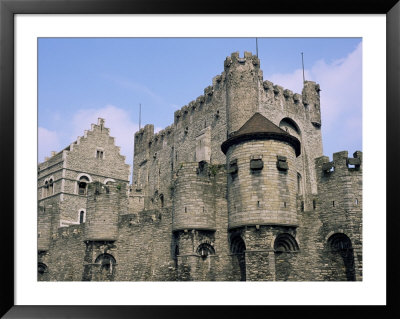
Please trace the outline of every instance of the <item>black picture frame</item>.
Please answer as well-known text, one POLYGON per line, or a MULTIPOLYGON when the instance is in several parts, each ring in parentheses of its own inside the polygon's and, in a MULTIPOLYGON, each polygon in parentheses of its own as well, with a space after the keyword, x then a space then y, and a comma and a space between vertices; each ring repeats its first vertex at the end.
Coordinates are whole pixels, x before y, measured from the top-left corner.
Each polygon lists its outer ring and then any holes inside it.
MULTIPOLYGON (((193 318, 216 317, 244 317, 257 314, 263 314, 269 317, 278 316, 354 318, 368 315, 374 318, 391 318, 400 317, 396 289, 399 285, 399 273, 396 269, 397 241, 396 230, 399 220, 396 208, 397 183, 399 176, 397 166, 399 162, 400 98, 399 76, 400 38, 400 3, 396 0, 356 0, 296 1, 292 0, 263 2, 256 0, 251 3, 241 2, 219 2, 207 0, 194 2, 177 0, 166 1, 160 0, 54 0, 50 1, 28 0, 0 0, 0 141, 2 177, 0 192, 2 200, 1 225, 2 260, 0 264, 1 274, 1 284, 0 314, 6 318, 157 318, 189 316, 193 318), (338 14, 386 14, 387 28, 386 38, 387 44, 387 63, 386 148, 386 171, 387 191, 386 213, 387 223, 386 253, 387 259, 387 306, 381 306, 217 306, 27 306, 15 305, 14 270, 14 178, 15 174, 14 137, 14 14, 45 14, 173 14, 338 14)), ((380 258, 381 252, 376 252, 376 258, 380 258)), ((385 238, 375 238, 381 242, 385 238)))

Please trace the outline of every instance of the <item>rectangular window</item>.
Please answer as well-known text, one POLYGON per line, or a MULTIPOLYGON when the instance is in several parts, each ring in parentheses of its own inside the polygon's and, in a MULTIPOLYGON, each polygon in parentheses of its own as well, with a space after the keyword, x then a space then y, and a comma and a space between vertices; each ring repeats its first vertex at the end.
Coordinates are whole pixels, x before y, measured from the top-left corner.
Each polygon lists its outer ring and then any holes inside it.
POLYGON ((102 150, 98 150, 97 149, 96 158, 101 159, 103 159, 104 153, 102 150))
POLYGON ((262 159, 251 159, 250 162, 250 166, 251 170, 262 170, 263 168, 263 163, 262 159))
POLYGON ((287 158, 285 156, 277 156, 277 166, 278 170, 285 171, 289 170, 288 169, 288 167, 287 158))

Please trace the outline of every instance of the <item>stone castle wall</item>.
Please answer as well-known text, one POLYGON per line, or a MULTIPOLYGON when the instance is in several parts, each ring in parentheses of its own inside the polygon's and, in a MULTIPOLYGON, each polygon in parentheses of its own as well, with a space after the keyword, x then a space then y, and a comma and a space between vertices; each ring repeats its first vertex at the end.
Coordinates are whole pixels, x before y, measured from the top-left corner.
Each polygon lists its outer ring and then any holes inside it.
POLYGON ((38 166, 38 262, 47 269, 39 275, 38 280, 140 281, 231 280, 289 280, 298 281, 333 280, 362 280, 362 153, 357 151, 351 159, 346 152, 334 153, 332 163, 322 153, 320 90, 318 84, 306 80, 302 93, 297 94, 263 79, 259 58, 246 52, 242 58, 236 52, 225 60, 223 72, 214 78, 212 84, 204 90, 204 94, 174 113, 174 123, 156 134, 151 123, 135 133, 132 184, 128 187, 129 167, 101 119, 73 143, 38 166), (297 138, 301 144, 301 155, 296 157, 294 148, 285 142, 276 140, 250 140, 231 146, 225 157, 220 146, 258 111, 273 123, 297 138), (89 178, 86 193, 79 194, 79 180, 83 175, 89 178), (263 168, 252 171, 251 160, 262 160, 263 168), (280 170, 276 165, 283 157, 288 169, 280 170), (82 224, 79 216, 82 211, 86 214, 82 224), (50 194, 48 184, 51 178, 53 183, 50 194), (236 161, 236 171, 232 169, 232 161, 236 161))

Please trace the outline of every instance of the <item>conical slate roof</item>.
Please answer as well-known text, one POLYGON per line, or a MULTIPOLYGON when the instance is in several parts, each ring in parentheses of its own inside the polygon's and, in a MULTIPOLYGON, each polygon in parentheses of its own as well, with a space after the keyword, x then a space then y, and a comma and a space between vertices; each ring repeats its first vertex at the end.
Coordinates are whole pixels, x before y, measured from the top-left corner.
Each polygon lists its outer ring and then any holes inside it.
POLYGON ((294 147, 296 153, 296 157, 300 155, 300 141, 295 137, 289 134, 276 125, 259 113, 255 113, 246 123, 227 140, 221 144, 221 148, 225 155, 231 145, 233 145, 243 141, 252 140, 258 140, 273 139, 278 140, 285 141, 289 143, 294 147))

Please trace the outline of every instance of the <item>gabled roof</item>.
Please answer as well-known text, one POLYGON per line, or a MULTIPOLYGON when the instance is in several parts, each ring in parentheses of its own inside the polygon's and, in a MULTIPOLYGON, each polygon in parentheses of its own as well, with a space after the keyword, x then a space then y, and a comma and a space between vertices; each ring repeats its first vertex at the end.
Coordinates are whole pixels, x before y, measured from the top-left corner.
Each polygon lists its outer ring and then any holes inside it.
POLYGON ((278 140, 285 141, 289 143, 294 147, 296 153, 296 157, 300 155, 300 141, 295 137, 289 134, 273 123, 265 117, 259 113, 255 113, 239 130, 235 132, 226 141, 222 143, 221 148, 225 155, 231 145, 233 145, 243 141, 252 140, 258 140, 273 139, 278 140))

